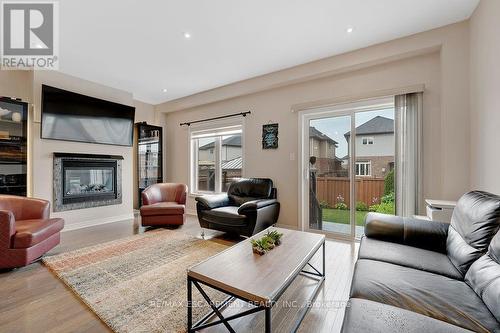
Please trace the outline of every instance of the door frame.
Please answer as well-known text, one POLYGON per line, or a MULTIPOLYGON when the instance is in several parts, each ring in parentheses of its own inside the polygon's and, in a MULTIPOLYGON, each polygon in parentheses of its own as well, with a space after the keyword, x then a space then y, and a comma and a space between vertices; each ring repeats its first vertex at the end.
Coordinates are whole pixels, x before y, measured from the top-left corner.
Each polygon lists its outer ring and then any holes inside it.
POLYGON ((394 96, 386 96, 384 97, 366 99, 353 102, 312 107, 298 111, 298 127, 299 131, 298 140, 299 153, 298 158, 298 181, 299 187, 298 196, 298 202, 299 224, 302 231, 325 234, 328 238, 332 238, 351 241, 356 240, 355 205, 356 207, 355 192, 355 164, 356 148, 353 140, 356 136, 355 114, 358 112, 373 111, 381 109, 385 107, 394 107, 394 96), (350 116, 351 126, 351 134, 349 140, 349 152, 350 208, 350 234, 344 234, 320 230, 310 229, 309 226, 309 158, 310 154, 309 147, 309 124, 310 120, 334 117, 340 117, 343 116, 350 116))

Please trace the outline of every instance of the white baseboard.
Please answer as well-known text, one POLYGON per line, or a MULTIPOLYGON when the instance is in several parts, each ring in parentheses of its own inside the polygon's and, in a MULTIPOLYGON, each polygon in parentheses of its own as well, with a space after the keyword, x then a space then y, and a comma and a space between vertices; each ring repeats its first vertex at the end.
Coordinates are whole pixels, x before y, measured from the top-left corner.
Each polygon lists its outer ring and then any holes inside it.
POLYGON ((63 232, 71 231, 84 228, 100 225, 117 222, 124 221, 122 222, 133 220, 134 218, 134 212, 129 214, 119 215, 105 218, 101 218, 83 221, 75 223, 67 224, 62 231, 63 232))

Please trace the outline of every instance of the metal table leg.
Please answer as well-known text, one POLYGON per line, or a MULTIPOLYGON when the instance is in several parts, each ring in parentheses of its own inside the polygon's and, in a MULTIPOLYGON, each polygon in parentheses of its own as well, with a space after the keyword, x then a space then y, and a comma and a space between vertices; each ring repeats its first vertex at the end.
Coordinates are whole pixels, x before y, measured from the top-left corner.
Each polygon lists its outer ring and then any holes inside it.
POLYGON ((271 314, 271 307, 266 307, 265 312, 265 332, 267 333, 271 333, 272 329, 271 320, 272 319, 271 314))

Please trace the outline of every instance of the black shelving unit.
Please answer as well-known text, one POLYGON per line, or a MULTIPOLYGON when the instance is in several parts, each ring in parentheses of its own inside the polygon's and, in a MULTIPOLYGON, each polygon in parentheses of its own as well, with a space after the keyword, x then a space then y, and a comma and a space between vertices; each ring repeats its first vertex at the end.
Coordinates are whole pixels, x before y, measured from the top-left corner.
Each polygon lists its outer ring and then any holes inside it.
POLYGON ((6 97, 0 97, 0 194, 7 194, 23 196, 27 196, 27 126, 28 104, 24 102, 6 97))
POLYGON ((141 195, 143 190, 147 187, 153 184, 163 182, 163 175, 162 158, 163 160, 162 147, 163 138, 162 131, 162 127, 146 124, 148 123, 137 123, 137 154, 138 190, 139 206, 143 205, 141 195))

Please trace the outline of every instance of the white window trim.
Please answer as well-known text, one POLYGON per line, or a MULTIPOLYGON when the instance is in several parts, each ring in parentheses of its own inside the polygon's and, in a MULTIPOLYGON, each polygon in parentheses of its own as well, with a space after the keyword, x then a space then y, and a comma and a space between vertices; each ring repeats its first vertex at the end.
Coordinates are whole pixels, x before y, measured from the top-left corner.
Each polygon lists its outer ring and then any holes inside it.
POLYGON ((355 168, 356 176, 361 177, 371 177, 372 175, 372 168, 371 161, 357 161, 355 164, 355 168), (369 173, 367 174, 362 175, 358 174, 357 166, 359 165, 364 165, 368 166, 368 169, 369 173))
POLYGON ((374 143, 374 137, 362 137, 362 144, 365 145, 373 145, 374 143), (366 143, 363 142, 366 140, 366 143))
MULTIPOLYGON (((188 159, 188 172, 189 196, 193 197, 204 194, 222 194, 220 180, 222 177, 222 170, 217 168, 216 167, 215 192, 207 191, 198 191, 196 182, 198 169, 193 167, 193 163, 198 160, 198 152, 197 141, 192 140, 193 132, 199 135, 202 135, 197 138, 203 137, 203 131, 209 132, 213 132, 214 129, 219 129, 239 126, 241 130, 242 170, 242 177, 245 177, 245 119, 244 117, 240 119, 226 119, 190 125, 188 129, 188 135, 187 137, 189 150, 188 159)), ((216 165, 218 160, 220 166, 221 160, 221 152, 219 148, 219 145, 215 144, 216 165)))

